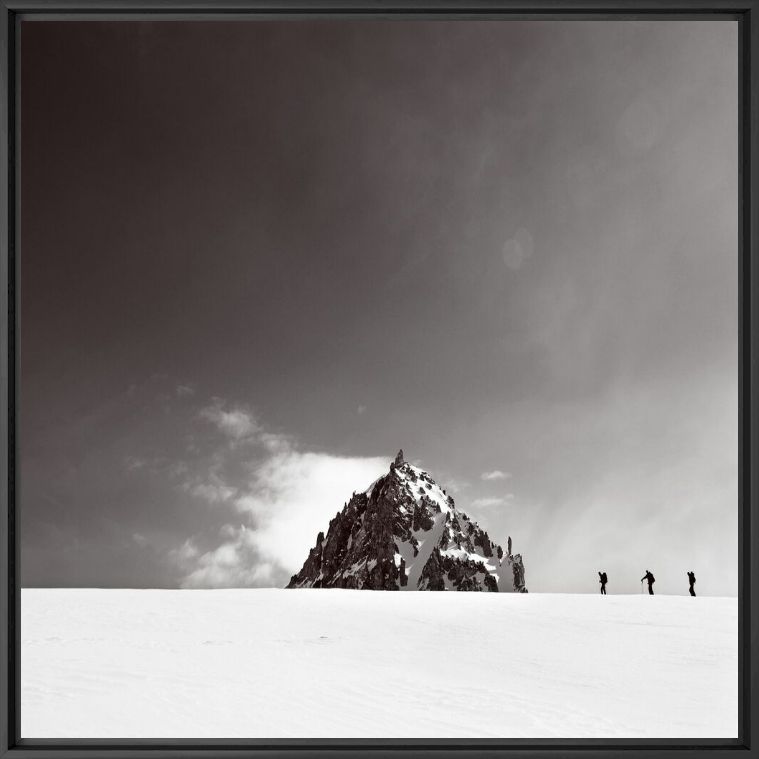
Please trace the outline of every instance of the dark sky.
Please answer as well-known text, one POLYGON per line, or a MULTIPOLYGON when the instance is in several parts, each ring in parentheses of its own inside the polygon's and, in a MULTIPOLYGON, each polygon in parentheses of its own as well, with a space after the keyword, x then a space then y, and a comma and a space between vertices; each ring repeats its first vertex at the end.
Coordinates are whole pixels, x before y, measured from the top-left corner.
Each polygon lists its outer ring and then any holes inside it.
POLYGON ((607 569, 611 591, 637 592, 645 568, 654 570, 660 592, 682 592, 692 568, 704 594, 737 593, 737 25, 728 21, 605 22, 343 21, 261 22, 23 22, 21 34, 21 450, 22 584, 29 586, 192 586, 284 584, 342 503, 380 473, 401 446, 500 541, 509 533, 525 561, 531 591, 596 591, 596 570, 607 569))

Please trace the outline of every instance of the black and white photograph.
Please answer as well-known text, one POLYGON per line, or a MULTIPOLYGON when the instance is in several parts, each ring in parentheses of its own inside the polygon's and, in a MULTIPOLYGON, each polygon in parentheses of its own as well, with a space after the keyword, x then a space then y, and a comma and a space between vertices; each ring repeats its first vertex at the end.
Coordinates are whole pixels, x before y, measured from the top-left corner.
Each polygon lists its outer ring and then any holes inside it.
POLYGON ((346 18, 144 19, 22 20, 18 40, 18 510, 20 565, 20 725, 23 739, 433 739, 732 739, 739 735, 739 32, 735 19, 346 18))

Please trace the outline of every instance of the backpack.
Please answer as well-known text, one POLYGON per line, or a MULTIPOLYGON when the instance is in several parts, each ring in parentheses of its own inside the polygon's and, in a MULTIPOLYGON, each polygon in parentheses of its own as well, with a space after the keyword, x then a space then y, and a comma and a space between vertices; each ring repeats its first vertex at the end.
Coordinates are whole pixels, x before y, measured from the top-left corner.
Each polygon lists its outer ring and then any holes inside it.
POLYGON ((604 571, 601 575, 601 580, 604 584, 608 582, 607 575, 604 571))
POLYGON ((653 574, 649 573, 650 575, 650 583, 652 583, 652 585, 655 581, 655 576, 654 578, 653 574))

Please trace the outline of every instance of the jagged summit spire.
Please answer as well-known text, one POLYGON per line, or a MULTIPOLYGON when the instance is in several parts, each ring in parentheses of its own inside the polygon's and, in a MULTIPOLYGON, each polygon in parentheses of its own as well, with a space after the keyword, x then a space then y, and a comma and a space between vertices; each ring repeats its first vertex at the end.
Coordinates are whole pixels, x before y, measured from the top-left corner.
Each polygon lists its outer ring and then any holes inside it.
POLYGON ((404 456, 403 449, 400 449, 397 454, 394 461, 394 465, 397 467, 403 465, 405 462, 404 456))

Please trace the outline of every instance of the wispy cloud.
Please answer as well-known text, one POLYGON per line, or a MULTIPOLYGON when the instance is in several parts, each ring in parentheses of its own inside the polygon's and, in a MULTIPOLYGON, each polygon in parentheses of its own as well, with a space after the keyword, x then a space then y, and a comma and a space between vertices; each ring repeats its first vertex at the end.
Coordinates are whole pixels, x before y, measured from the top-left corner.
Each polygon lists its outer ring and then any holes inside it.
POLYGON ((451 476, 445 475, 447 476, 441 476, 440 481, 445 483, 446 489, 454 493, 459 493, 464 490, 469 488, 471 486, 469 481, 451 476))
POLYGON ((214 398, 211 404, 201 409, 199 414, 201 418, 213 424, 226 436, 232 441, 237 442, 251 439, 260 429, 252 412, 242 406, 234 406, 228 409, 224 399, 214 398))
POLYGON ((217 547, 202 554, 186 555, 183 560, 188 571, 182 583, 183 587, 198 588, 229 587, 243 587, 269 585, 276 583, 277 571, 276 565, 262 558, 253 539, 254 533, 243 525, 232 531, 227 540, 217 547))
POLYGON ((510 473, 507 473, 500 470, 493 470, 481 474, 481 479, 487 481, 502 480, 511 477, 510 473))
POLYGON ((189 562, 195 559, 199 554, 198 549, 194 542, 191 538, 187 538, 182 545, 169 551, 169 558, 173 561, 181 566, 186 568, 189 562))
POLYGON ((504 262, 508 268, 514 271, 519 270, 527 259, 533 254, 534 248, 534 242, 531 233, 526 228, 520 228, 513 237, 507 240, 504 244, 502 250, 502 255, 504 262))
POLYGON ((228 502, 234 497, 237 492, 235 488, 227 485, 217 478, 214 479, 217 481, 205 482, 197 482, 193 484, 188 483, 184 483, 183 487, 188 493, 212 503, 223 503, 228 502))
POLYGON ((475 499, 470 503, 473 508, 489 508, 505 504, 508 499, 504 497, 487 497, 475 499))

